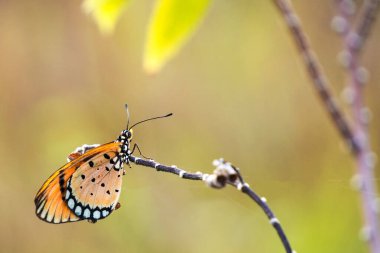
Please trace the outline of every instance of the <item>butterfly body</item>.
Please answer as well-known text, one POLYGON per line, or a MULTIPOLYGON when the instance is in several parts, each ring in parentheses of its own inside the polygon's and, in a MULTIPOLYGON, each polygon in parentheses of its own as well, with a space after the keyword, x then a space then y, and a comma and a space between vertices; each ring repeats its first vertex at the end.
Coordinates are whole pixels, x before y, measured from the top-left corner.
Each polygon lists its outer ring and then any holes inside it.
POLYGON ((129 156, 131 155, 130 144, 132 137, 132 130, 127 129, 122 131, 118 138, 113 142, 107 143, 102 145, 84 146, 78 149, 68 157, 70 161, 48 178, 38 192, 35 198, 36 213, 39 218, 50 223, 62 223, 83 220, 87 220, 93 223, 110 215, 114 210, 118 208, 118 201, 120 196, 124 163, 129 164, 129 156))

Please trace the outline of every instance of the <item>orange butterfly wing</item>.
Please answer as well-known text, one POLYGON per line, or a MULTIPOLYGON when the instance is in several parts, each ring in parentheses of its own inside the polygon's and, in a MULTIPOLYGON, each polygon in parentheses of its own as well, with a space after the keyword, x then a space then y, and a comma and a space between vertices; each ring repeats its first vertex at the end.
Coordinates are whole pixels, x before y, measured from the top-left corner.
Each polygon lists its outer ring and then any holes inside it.
POLYGON ((65 199, 70 210, 71 210, 79 217, 83 219, 87 219, 94 222, 110 215, 115 208, 118 200, 120 196, 123 171, 121 166, 119 169, 114 169, 114 165, 119 158, 117 156, 118 153, 114 151, 107 151, 96 156, 79 167, 68 181, 65 199))
POLYGON ((66 164, 49 177, 37 193, 35 198, 36 214, 40 219, 50 223, 62 223, 82 220, 84 217, 79 217, 69 208, 65 199, 68 182, 76 171, 88 163, 88 162, 96 157, 104 156, 108 152, 117 152, 120 144, 117 142, 111 142, 92 149, 88 151, 74 160, 66 164))

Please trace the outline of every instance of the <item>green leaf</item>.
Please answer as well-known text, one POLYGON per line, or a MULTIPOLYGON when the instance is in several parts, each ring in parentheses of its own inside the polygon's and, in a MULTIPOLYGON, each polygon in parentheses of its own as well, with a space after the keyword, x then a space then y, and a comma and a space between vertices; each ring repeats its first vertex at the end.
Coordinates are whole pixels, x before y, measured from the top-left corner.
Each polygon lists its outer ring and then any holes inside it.
POLYGON ((92 15, 99 27, 102 33, 107 34, 112 33, 118 20, 130 1, 131 0, 85 0, 83 4, 84 11, 91 15, 92 15))
POLYGON ((159 0, 157 3, 148 28, 148 34, 145 47, 144 64, 145 70, 150 73, 156 73, 162 68, 164 64, 174 56, 190 37, 194 32, 204 17, 211 2, 211 0, 159 0))

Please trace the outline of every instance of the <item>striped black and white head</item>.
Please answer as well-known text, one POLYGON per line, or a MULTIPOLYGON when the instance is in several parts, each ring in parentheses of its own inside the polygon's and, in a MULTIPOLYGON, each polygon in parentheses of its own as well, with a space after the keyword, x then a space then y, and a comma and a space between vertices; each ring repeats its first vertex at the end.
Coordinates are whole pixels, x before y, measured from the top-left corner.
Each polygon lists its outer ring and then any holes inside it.
POLYGON ((123 130, 117 139, 118 142, 125 143, 130 143, 132 139, 133 135, 133 130, 131 129, 127 129, 123 130))

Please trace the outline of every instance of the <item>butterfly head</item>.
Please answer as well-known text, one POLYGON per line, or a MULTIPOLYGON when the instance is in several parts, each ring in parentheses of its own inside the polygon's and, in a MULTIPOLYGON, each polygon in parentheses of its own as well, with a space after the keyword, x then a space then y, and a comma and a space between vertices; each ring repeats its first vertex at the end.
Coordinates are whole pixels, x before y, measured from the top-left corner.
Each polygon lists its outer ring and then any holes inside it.
POLYGON ((130 143, 133 137, 133 130, 131 129, 126 129, 122 131, 117 140, 118 142, 129 143, 130 143))

